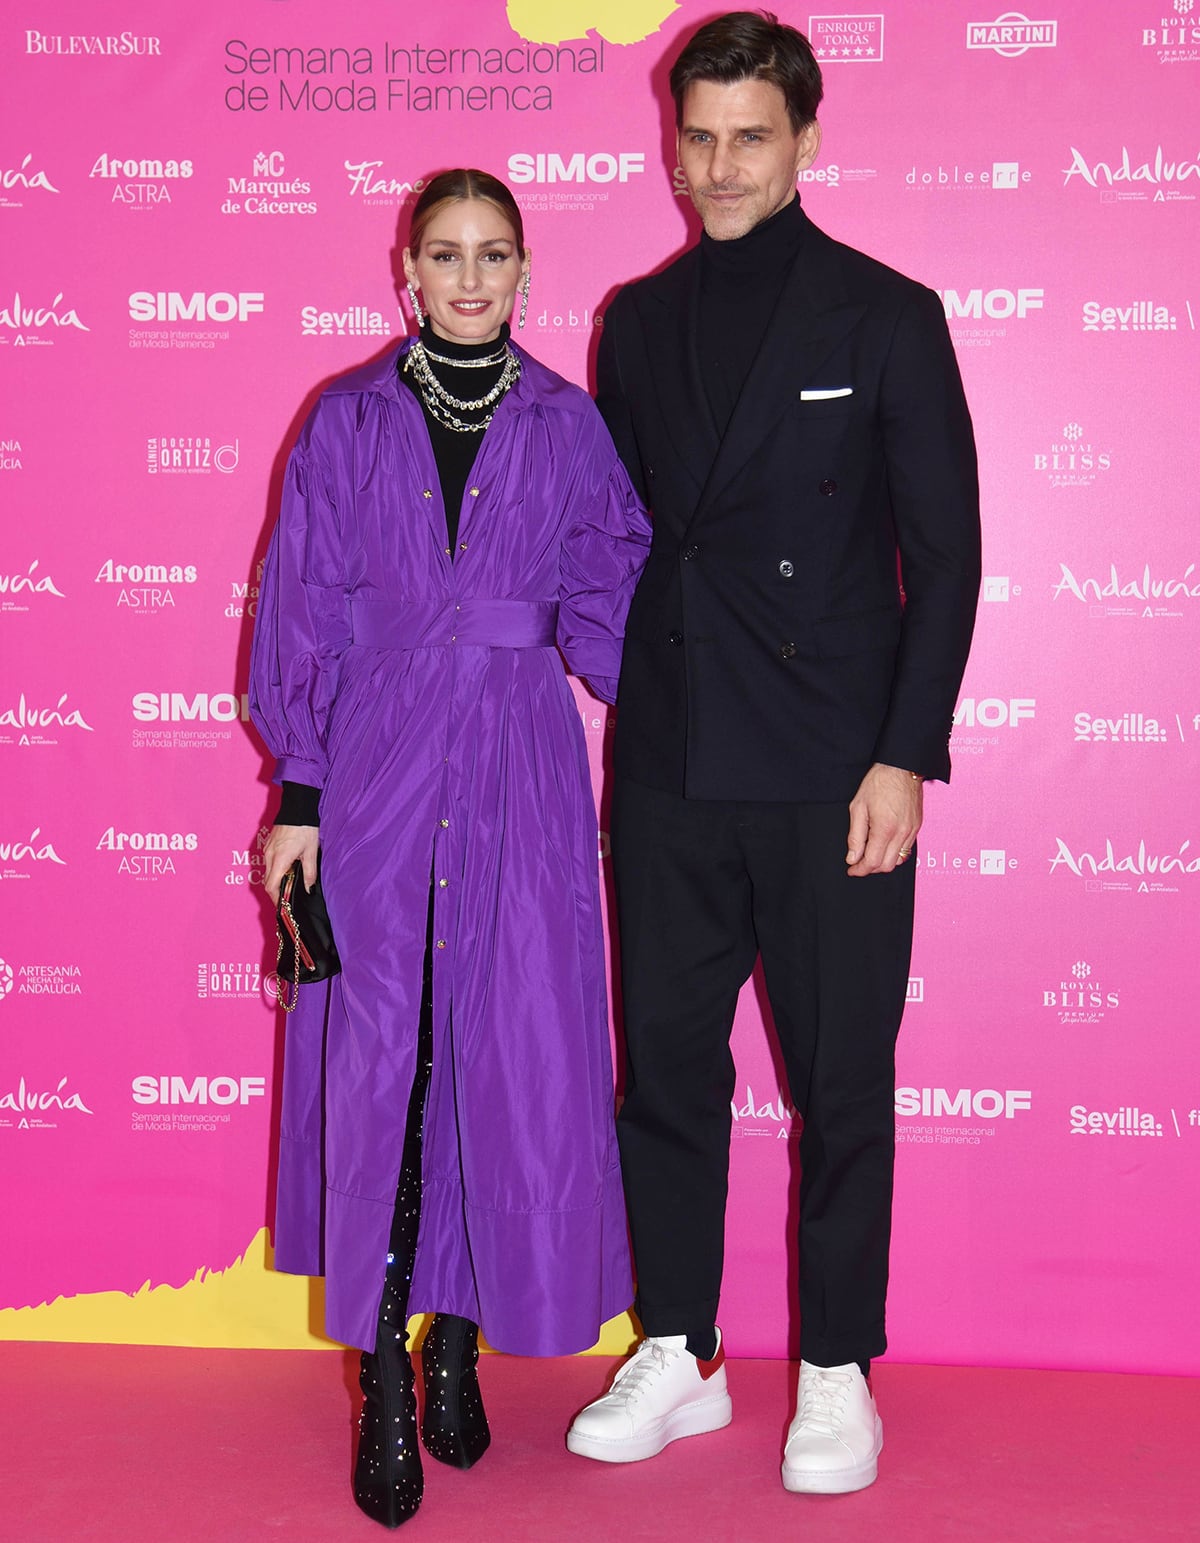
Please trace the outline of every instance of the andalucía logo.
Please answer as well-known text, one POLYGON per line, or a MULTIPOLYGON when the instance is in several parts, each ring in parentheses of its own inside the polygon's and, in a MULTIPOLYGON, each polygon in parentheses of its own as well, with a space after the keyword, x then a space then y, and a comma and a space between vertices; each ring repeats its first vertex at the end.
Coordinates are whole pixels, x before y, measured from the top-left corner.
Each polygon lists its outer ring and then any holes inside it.
POLYGON ((1200 600, 1200 577, 1193 562, 1181 570, 1155 571, 1147 562, 1139 574, 1112 563, 1106 575, 1077 575, 1068 565, 1060 562, 1060 575, 1052 590, 1054 601, 1065 595, 1088 605, 1089 615, 1098 617, 1181 618, 1187 613, 1196 615, 1195 601, 1200 600))
POLYGON ((808 36, 815 55, 823 64, 881 62, 883 58, 885 14, 881 13, 867 14, 813 15, 808 18, 808 36))
POLYGON ((52 346, 60 334, 69 335, 73 330, 89 332, 90 328, 84 323, 75 309, 64 304, 64 292, 59 291, 48 304, 39 303, 15 291, 11 305, 0 308, 0 344, 12 343, 15 347, 38 346, 52 346))
POLYGON ((46 171, 33 163, 32 151, 23 157, 19 165, 0 167, 0 209, 22 207, 25 201, 24 194, 39 193, 59 194, 59 190, 50 180, 46 171))
POLYGON ((93 726, 88 723, 79 709, 67 706, 68 693, 60 695, 56 703, 43 703, 36 699, 29 701, 23 691, 16 701, 0 699, 0 745, 11 744, 22 746, 51 746, 60 743, 56 730, 75 729, 93 733, 93 726))
POLYGON ((732 1135, 735 1139, 763 1137, 779 1140, 799 1140, 800 1125, 797 1119, 797 1110, 780 1094, 768 1099, 756 1099, 751 1086, 747 1082, 744 1101, 740 1106, 736 1098, 731 1101, 732 1123, 732 1135))
POLYGON ((25 612, 30 610, 32 601, 41 596, 65 597, 49 572, 39 573, 40 559, 33 559, 25 572, 0 569, 0 612, 25 612))
POLYGON ((28 839, 8 839, 6 834, 0 841, 0 880, 28 879, 38 866, 44 864, 65 866, 65 860, 59 855, 50 841, 44 839, 40 827, 34 827, 28 839))
POLYGON ((990 22, 967 22, 966 46, 968 50, 991 50, 1003 57, 1019 57, 1031 49, 1055 47, 1057 43, 1057 20, 1033 20, 1018 11, 1007 11, 990 22))
POLYGON ((1148 893, 1179 893, 1179 885, 1177 881, 1200 874, 1200 852, 1193 853, 1190 839, 1182 841, 1175 852, 1151 846, 1142 838, 1134 847, 1132 842, 1115 842, 1108 837, 1097 850, 1074 849, 1060 837, 1056 837, 1056 852, 1048 859, 1051 877, 1061 871, 1086 880, 1088 890, 1148 893))
POLYGON ((63 1115, 76 1114, 91 1116, 93 1112, 80 1094, 69 1089, 69 1077, 63 1076, 55 1085, 45 1088, 21 1076, 16 1084, 0 1085, 0 1128, 27 1130, 57 1128, 63 1115))
POLYGON ((1200 160, 1194 157, 1176 159, 1166 155, 1160 143, 1151 155, 1133 152, 1123 144, 1116 159, 1092 161, 1074 146, 1070 146, 1070 163, 1064 170, 1064 186, 1080 184, 1101 192, 1110 201, 1194 201, 1200 188, 1200 160))

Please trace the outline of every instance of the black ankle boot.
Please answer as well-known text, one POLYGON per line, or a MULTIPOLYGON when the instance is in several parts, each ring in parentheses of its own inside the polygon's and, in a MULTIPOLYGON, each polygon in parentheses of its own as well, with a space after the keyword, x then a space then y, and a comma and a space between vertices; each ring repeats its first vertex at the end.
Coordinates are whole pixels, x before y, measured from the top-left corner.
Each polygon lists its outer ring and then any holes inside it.
POLYGON ((360 1384, 364 1397, 353 1485, 354 1498, 361 1511, 389 1528, 397 1527, 417 1513, 423 1494, 423 1476, 417 1433, 414 1371, 407 1347, 405 1296, 389 1281, 385 1287, 375 1353, 362 1354, 360 1384))
POLYGON ((444 1313, 435 1314, 422 1345, 422 1368, 425 1399, 420 1435, 428 1453, 440 1462, 467 1470, 482 1456, 490 1443, 490 1434, 482 1401, 476 1368, 479 1354, 477 1325, 467 1319, 444 1313))

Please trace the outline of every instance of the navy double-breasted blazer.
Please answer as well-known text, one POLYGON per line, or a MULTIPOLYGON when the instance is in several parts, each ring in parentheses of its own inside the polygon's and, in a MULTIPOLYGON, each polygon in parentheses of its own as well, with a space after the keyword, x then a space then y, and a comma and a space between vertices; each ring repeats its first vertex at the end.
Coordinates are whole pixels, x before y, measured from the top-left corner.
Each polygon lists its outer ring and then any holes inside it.
POLYGON ((978 485, 972 427, 940 301, 932 291, 825 235, 803 216, 799 250, 727 430, 720 438, 702 386, 696 345, 702 329, 699 250, 694 247, 664 271, 621 289, 605 316, 598 366, 598 403, 627 469, 654 516, 653 546, 628 615, 614 761, 618 776, 699 799, 848 801, 871 763, 878 761, 948 780, 950 728, 973 629, 980 568, 978 485))

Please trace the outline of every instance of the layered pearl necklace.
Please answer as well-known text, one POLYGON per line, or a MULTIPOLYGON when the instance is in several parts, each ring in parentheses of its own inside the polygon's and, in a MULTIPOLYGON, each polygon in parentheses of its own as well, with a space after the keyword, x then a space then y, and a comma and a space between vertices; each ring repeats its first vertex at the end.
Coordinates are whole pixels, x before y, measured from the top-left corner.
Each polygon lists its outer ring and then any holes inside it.
POLYGON ((466 360, 453 359, 428 351, 420 339, 414 342, 405 359, 404 370, 412 372, 426 409, 438 423, 455 432, 476 433, 488 427, 500 400, 521 375, 520 361, 507 342, 493 354, 482 358, 466 360), (503 364, 499 379, 489 392, 477 399, 460 399, 451 394, 438 379, 430 363, 430 359, 454 368, 481 368, 503 364), (470 422, 464 421, 457 413, 486 414, 470 422))

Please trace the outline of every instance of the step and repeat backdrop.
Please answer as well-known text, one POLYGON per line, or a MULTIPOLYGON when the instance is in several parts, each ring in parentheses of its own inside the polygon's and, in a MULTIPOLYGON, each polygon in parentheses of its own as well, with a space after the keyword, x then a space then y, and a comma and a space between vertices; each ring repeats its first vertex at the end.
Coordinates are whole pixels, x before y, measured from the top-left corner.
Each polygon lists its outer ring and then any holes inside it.
MULTIPOLYGON (((260 876, 273 799, 244 692, 259 576, 287 452, 320 386, 404 332, 396 276, 412 192, 436 169, 476 163, 506 178, 523 206, 534 265, 526 345, 573 380, 588 382, 605 305, 621 282, 657 267, 697 235, 675 162, 666 72, 682 38, 715 11, 693 0, 450 0, 430 9, 382 0, 217 0, 205 8, 44 2, 10 8, 0 30, 0 777, 0 1159, 4 1197, 0 1337, 274 1346, 321 1344, 321 1287, 271 1270, 272 1151, 284 1027, 268 975, 274 940, 260 876)), ((940 292, 977 420, 987 553, 978 634, 955 720, 953 786, 931 786, 918 858, 918 927, 897 1073, 898 1190, 890 1328, 895 1359, 1194 1372, 1200 1122, 1196 965, 1200 884, 1200 582, 1196 433, 1200 305, 1200 5, 1190 0, 1056 0, 1025 15, 988 0, 884 0, 884 9, 830 13, 780 0, 779 13, 808 34, 825 69, 824 150, 800 190, 816 223, 940 292)), ((790 1349, 797 1135, 752 981, 739 1006, 724 1328, 734 1354, 782 1356, 790 1349)), ((600 793, 611 712, 576 685, 600 793)), ((618 1349, 630 1335, 621 1319, 601 1343, 618 1349)))

